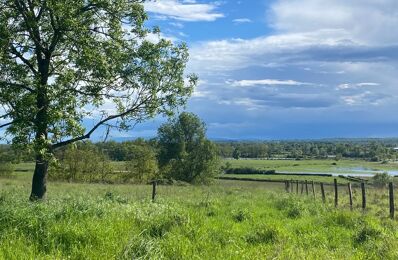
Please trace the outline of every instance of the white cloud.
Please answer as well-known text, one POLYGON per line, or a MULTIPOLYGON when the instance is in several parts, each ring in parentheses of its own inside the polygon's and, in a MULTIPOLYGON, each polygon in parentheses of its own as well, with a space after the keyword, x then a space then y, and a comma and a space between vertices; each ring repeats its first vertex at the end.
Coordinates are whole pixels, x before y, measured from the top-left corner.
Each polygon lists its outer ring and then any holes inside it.
POLYGON ((358 83, 354 84, 346 83, 338 85, 337 90, 355 89, 357 89, 359 87, 369 87, 380 86, 380 84, 378 83, 368 82, 364 82, 362 83, 358 83))
POLYGON ((324 48, 328 50, 342 48, 354 48, 362 45, 358 44, 347 39, 348 35, 343 31, 337 29, 333 30, 321 30, 313 32, 303 33, 293 33, 259 37, 251 39, 230 39, 200 43, 192 46, 190 51, 191 55, 191 61, 190 65, 194 71, 203 69, 218 72, 245 68, 253 65, 262 66, 269 64, 286 64, 290 58, 297 58, 297 54, 306 51, 312 51, 324 48))
POLYGON ((145 2, 144 5, 146 11, 156 14, 158 18, 162 18, 173 19, 183 21, 214 21, 225 16, 221 13, 216 11, 217 5, 213 3, 207 4, 199 4, 194 1, 163 0, 160 1, 153 1, 145 2))
POLYGON ((340 29, 349 33, 353 39, 364 43, 375 44, 393 44, 397 42, 398 36, 396 26, 398 23, 398 2, 395 0, 352 0, 348 1, 344 0, 278 0, 271 8, 269 12, 270 22, 278 31, 285 32, 309 32, 321 29, 340 29))
POLYGON ((262 80, 246 80, 234 81, 230 83, 233 86, 242 87, 246 87, 264 85, 278 85, 293 86, 304 85, 308 85, 308 83, 305 83, 292 80, 282 80, 268 79, 264 79, 262 80))
POLYGON ((173 36, 162 34, 164 33, 148 33, 146 36, 146 40, 153 43, 158 43, 161 39, 165 39, 170 41, 173 42, 179 41, 179 39, 173 36))
POLYGON ((252 20, 248 18, 237 18, 239 19, 235 19, 232 21, 236 24, 249 23, 253 22, 252 21, 252 20))

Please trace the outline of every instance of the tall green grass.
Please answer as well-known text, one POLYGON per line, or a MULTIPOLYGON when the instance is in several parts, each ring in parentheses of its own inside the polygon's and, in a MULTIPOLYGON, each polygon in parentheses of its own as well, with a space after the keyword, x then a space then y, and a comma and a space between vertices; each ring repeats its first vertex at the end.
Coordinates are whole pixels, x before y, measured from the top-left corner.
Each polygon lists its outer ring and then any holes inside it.
POLYGON ((210 186, 160 186, 155 204, 150 201, 150 186, 51 183, 48 200, 40 203, 30 203, 27 199, 29 184, 18 180, 0 180, 0 259, 209 259, 388 259, 398 259, 398 223, 383 215, 376 215, 380 207, 363 214, 359 209, 351 213, 346 207, 335 209, 330 204, 324 205, 318 200, 314 201, 311 196, 299 196, 285 193, 282 186, 252 185, 235 182, 220 182, 210 186))

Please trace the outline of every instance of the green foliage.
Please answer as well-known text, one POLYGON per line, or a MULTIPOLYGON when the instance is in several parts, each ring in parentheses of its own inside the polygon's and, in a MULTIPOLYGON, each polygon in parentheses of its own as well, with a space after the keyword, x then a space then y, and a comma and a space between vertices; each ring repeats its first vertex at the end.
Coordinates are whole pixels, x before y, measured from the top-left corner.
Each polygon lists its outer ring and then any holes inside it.
POLYGON ((398 139, 359 139, 357 140, 344 140, 316 141, 257 141, 247 142, 243 141, 227 142, 224 141, 216 143, 219 148, 220 156, 226 158, 233 158, 237 159, 242 158, 279 158, 302 159, 311 158, 324 159, 330 157, 334 157, 336 161, 346 158, 359 158, 371 161, 389 161, 396 160, 398 154, 393 148, 398 146, 398 139))
POLYGON ((224 171, 227 174, 249 174, 247 175, 254 174, 266 174, 264 175, 271 174, 275 174, 276 171, 274 170, 262 170, 248 167, 234 168, 230 168, 232 167, 228 168, 224 171))
POLYGON ((131 152, 131 159, 125 163, 126 171, 127 171, 124 176, 124 181, 132 180, 139 183, 145 183, 152 180, 159 178, 159 172, 156 154, 152 147, 145 145, 136 145, 132 147, 131 152))
POLYGON ((240 158, 241 154, 241 153, 238 148, 235 148, 233 152, 232 157, 237 160, 240 158))
POLYGON ((132 125, 154 117, 159 114, 171 115, 177 107, 184 105, 192 92, 197 80, 196 75, 190 75, 186 79, 184 72, 188 59, 188 49, 186 43, 174 44, 169 40, 161 39, 159 29, 150 30, 144 26, 147 19, 142 0, 119 0, 74 1, 64 0, 32 1, 7 1, 0 1, 0 105, 4 110, 4 114, 0 114, 0 118, 5 119, 7 123, 0 126, 6 128, 6 133, 16 147, 33 151, 38 166, 32 187, 31 199, 42 198, 46 190, 44 186, 48 163, 52 159, 54 150, 75 142, 90 138, 94 132, 103 126, 126 130, 132 125), (88 117, 97 120, 90 129, 86 129, 82 120, 88 117), (159 36, 159 41, 149 41, 149 32, 159 36), (106 103, 107 109, 101 107, 106 103))
POLYGON ((194 114, 185 112, 180 114, 178 118, 171 120, 167 123, 163 124, 158 130, 159 160, 159 164, 163 171, 166 177, 191 183, 207 183, 211 181, 212 177, 216 176, 219 172, 219 165, 216 146, 205 137, 205 124, 194 114))
POLYGON ((378 173, 373 176, 372 181, 374 185, 374 186, 379 187, 384 187, 388 185, 388 183, 393 181, 393 177, 391 176, 387 173, 378 173))
POLYGON ((0 176, 9 176, 13 173, 14 169, 15 168, 13 164, 9 162, 4 162, 0 161, 0 176))
POLYGON ((59 159, 50 169, 49 175, 51 179, 58 180, 66 180, 70 182, 76 181, 95 182, 107 182, 112 181, 113 173, 114 170, 109 159, 101 152, 92 145, 84 145, 82 146, 70 146, 58 155, 59 159))

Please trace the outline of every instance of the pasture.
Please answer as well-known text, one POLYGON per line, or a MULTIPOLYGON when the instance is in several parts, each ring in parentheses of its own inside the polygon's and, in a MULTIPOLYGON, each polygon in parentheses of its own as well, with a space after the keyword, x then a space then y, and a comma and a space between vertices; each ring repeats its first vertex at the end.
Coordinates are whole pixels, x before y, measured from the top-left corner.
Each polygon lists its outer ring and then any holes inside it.
POLYGON ((354 160, 344 159, 337 161, 331 159, 327 160, 318 160, 314 159, 310 160, 266 160, 244 159, 235 160, 233 159, 226 159, 223 163, 229 162, 232 167, 248 167, 266 170, 275 170, 278 172, 308 172, 331 173, 348 173, 352 174, 377 172, 392 171, 398 171, 398 162, 389 162, 385 163, 381 162, 371 162, 363 160, 354 160))
POLYGON ((346 190, 340 189, 340 205, 335 209, 333 202, 333 191, 331 186, 326 187, 327 203, 322 204, 317 186, 316 197, 286 193, 283 184, 230 181, 217 181, 209 186, 159 186, 156 201, 151 203, 151 185, 121 185, 87 184, 53 182, 49 184, 48 198, 45 202, 32 203, 27 200, 29 193, 31 172, 19 172, 13 177, 0 179, 0 258, 5 259, 208 259, 345 259, 349 258, 362 259, 397 259, 398 223, 388 218, 388 192, 368 189, 368 208, 364 213, 360 208, 360 191, 354 187, 354 210, 350 212, 346 190))

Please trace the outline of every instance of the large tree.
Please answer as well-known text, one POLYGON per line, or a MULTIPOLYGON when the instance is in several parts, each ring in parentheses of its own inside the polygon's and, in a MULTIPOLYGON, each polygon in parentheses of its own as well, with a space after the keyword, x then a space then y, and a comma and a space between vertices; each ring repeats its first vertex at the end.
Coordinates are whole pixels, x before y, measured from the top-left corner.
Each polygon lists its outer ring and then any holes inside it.
POLYGON ((178 118, 172 119, 168 122, 162 125, 158 130, 158 138, 159 153, 158 157, 159 165, 163 173, 166 177, 191 183, 206 183, 211 181, 219 172, 219 164, 217 147, 211 141, 206 138, 206 128, 204 123, 195 114, 184 112, 179 115, 178 118))
POLYGON ((7 136, 11 137, 14 145, 28 148, 36 154, 36 165, 32 182, 32 190, 30 198, 34 200, 43 198, 46 192, 47 169, 54 150, 77 141, 87 139, 97 130, 112 127, 125 130, 131 125, 162 113, 169 114, 177 107, 185 103, 196 82, 196 76, 190 76, 185 80, 184 71, 188 56, 187 47, 183 44, 176 45, 166 40, 148 41, 148 33, 159 33, 157 29, 150 31, 143 25, 147 18, 141 0, 0 0, 0 107, 2 124, 0 128, 6 128, 7 136), (83 124, 84 118, 99 119, 89 128, 83 124), (100 109, 105 104, 108 109, 100 109))

